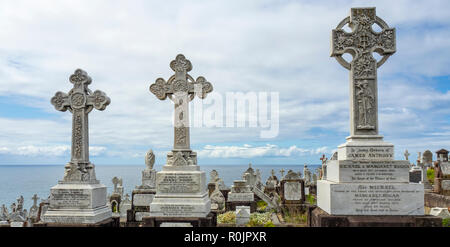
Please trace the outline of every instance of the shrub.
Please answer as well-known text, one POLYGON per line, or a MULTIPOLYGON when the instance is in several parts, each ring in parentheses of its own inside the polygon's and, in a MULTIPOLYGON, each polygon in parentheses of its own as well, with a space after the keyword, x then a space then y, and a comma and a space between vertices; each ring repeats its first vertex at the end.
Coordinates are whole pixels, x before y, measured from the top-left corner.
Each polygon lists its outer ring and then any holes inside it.
POLYGON ((316 200, 313 195, 307 195, 307 202, 308 200, 309 204, 314 205, 316 204, 316 200))
POLYGON ((228 224, 235 224, 236 222, 236 215, 234 211, 229 211, 222 214, 219 214, 217 217, 217 223, 228 224))
POLYGON ((434 173, 434 169, 428 169, 427 172, 427 178, 432 185, 434 182, 435 175, 434 173))
POLYGON ((262 212, 264 212, 266 209, 268 204, 264 201, 260 200, 262 201, 258 201, 257 204, 257 211, 262 212))
POLYGON ((445 227, 450 227, 450 218, 444 218, 442 221, 442 226, 445 227))
POLYGON ((253 227, 257 226, 261 227, 262 226, 272 226, 273 224, 273 222, 271 220, 271 213, 269 212, 265 212, 267 213, 252 213, 250 216, 250 220, 247 226, 253 227))

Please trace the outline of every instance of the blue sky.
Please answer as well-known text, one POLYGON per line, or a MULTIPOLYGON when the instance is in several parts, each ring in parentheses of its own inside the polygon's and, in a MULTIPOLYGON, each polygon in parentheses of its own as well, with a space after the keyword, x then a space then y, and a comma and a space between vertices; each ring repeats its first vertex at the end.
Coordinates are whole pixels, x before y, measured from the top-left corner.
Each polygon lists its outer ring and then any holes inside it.
POLYGON ((279 136, 268 139, 260 138, 261 128, 191 128, 191 147, 198 152, 199 165, 218 164, 287 164, 320 163, 320 157, 324 152, 328 157, 349 134, 349 117, 348 72, 329 56, 331 30, 348 15, 351 7, 375 6, 380 17, 397 30, 397 51, 378 71, 380 131, 387 141, 395 144, 396 159, 402 159, 406 148, 414 161, 418 152, 450 147, 450 13, 449 1, 325 1, 172 1, 168 3, 148 1, 49 1, 1 1, 0 6, 0 139, 0 164, 65 164, 70 158, 71 113, 55 111, 49 100, 58 91, 68 92, 71 87, 68 78, 78 67, 86 70, 94 81, 89 88, 105 91, 112 101, 105 111, 93 111, 90 115, 90 131, 91 161, 97 164, 143 164, 145 152, 151 148, 155 151, 158 164, 164 164, 166 152, 172 148, 172 102, 160 101, 147 90, 157 77, 169 78, 172 73, 168 65, 178 53, 183 53, 193 64, 192 77, 204 76, 213 84, 215 93, 224 96, 226 92, 278 92, 280 101, 279 136))

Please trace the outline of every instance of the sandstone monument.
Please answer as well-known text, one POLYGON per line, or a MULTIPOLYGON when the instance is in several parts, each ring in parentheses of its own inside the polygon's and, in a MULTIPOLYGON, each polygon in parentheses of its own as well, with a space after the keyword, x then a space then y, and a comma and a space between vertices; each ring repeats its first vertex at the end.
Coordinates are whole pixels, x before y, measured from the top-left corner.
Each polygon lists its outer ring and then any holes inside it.
POLYGON ((73 86, 69 93, 57 92, 51 101, 56 110, 63 111, 69 110, 72 114, 72 135, 71 158, 70 162, 66 164, 63 180, 59 181, 57 185, 51 188, 49 204, 49 208, 41 218, 42 222, 51 225, 54 223, 63 225, 94 224, 107 223, 111 218, 112 214, 110 209, 107 205, 106 196, 107 191, 105 186, 101 184, 96 178, 94 165, 89 161, 89 144, 88 121, 88 115, 94 108, 98 110, 104 110, 110 103, 110 98, 103 92, 99 90, 92 92, 88 87, 92 80, 85 71, 78 69, 71 75, 69 79, 73 86))
POLYGON ((156 82, 150 86, 150 92, 154 94, 159 100, 171 99, 174 103, 175 107, 174 122, 174 146, 171 152, 167 153, 167 161, 162 170, 156 174, 156 193, 150 205, 150 217, 144 217, 145 225, 157 226, 165 222, 187 222, 194 226, 210 226, 214 224, 215 220, 211 211, 211 204, 206 185, 206 175, 197 164, 197 154, 190 149, 189 116, 189 109, 188 104, 196 96, 203 100, 213 89, 212 84, 200 76, 195 80, 187 73, 192 70, 192 65, 190 61, 186 59, 184 55, 179 54, 170 64, 171 69, 176 73, 166 81, 161 78, 156 79, 156 82))

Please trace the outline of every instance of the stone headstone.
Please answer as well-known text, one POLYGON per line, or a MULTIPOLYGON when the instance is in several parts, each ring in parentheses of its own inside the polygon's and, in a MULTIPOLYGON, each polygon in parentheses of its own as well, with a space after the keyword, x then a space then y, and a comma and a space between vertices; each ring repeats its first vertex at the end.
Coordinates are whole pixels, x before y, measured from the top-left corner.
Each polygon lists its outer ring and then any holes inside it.
POLYGON ((422 171, 419 167, 419 169, 417 169, 414 168, 409 171, 409 181, 412 183, 418 183, 422 182, 422 171))
POLYGON ((317 205, 324 211, 332 215, 424 215, 424 189, 423 184, 409 183, 409 161, 403 160, 394 160, 394 145, 383 141, 383 137, 379 135, 378 114, 377 70, 396 50, 395 29, 389 27, 383 20, 376 16, 375 8, 352 8, 349 16, 342 20, 332 32, 332 46, 331 56, 335 57, 340 64, 350 71, 350 135, 345 143, 338 147, 338 159, 328 161, 326 180, 318 180, 317 185, 317 205), (341 57, 346 52, 353 54, 353 59, 350 64, 341 57), (375 51, 383 57, 377 62, 371 54, 375 51), (373 23, 379 26, 383 29, 379 32, 374 32, 372 28, 373 23), (352 29, 351 33, 346 32, 343 28, 347 23, 352 29))
POLYGON ((33 221, 37 219, 39 207, 37 205, 37 200, 40 198, 36 195, 38 194, 34 194, 33 198, 32 196, 33 204, 31 208, 30 207, 29 217, 34 220, 33 221))
POLYGON ((210 197, 211 203, 211 207, 212 211, 219 212, 223 212, 225 209, 225 198, 219 188, 219 186, 220 185, 216 184, 215 189, 211 194, 210 197))
POLYGON ((254 200, 254 193, 252 192, 250 187, 245 180, 235 180, 228 195, 228 201, 231 202, 237 202, 235 201, 244 202, 253 202, 254 200))
POLYGON ((289 170, 285 177, 281 180, 281 187, 282 191, 281 195, 282 203, 285 204, 303 203, 305 195, 304 188, 304 184, 300 177, 298 173, 296 173, 291 170, 289 170))
POLYGON ((107 191, 106 186, 102 185, 96 178, 95 171, 95 166, 89 160, 89 150, 88 115, 94 108, 103 111, 110 103, 110 98, 103 92, 99 90, 93 92, 87 87, 92 81, 85 71, 78 69, 69 79, 73 86, 69 93, 57 92, 51 100, 51 102, 58 111, 65 111, 69 110, 72 114, 72 134, 71 157, 70 162, 66 164, 63 180, 59 181, 57 185, 51 188, 49 204, 49 208, 42 216, 42 221, 46 223, 71 224, 83 224, 87 223, 94 224, 104 221, 111 218, 111 210, 107 207, 106 197, 107 191))
POLYGON ((242 226, 248 224, 250 220, 250 207, 248 206, 237 206, 236 209, 235 214, 236 212, 236 225, 238 226, 242 226))
POLYGON ((175 109, 174 120, 174 146, 171 152, 167 153, 167 163, 163 167, 162 171, 158 172, 156 176, 156 194, 150 206, 150 217, 154 217, 205 218, 211 213, 211 204, 206 185, 206 175, 197 164, 197 154, 190 149, 189 106, 189 102, 197 96, 203 100, 213 89, 212 84, 201 76, 194 80, 188 73, 192 68, 192 63, 180 54, 170 64, 171 69, 176 73, 166 81, 162 78, 156 79, 155 83, 150 86, 150 91, 159 99, 164 101, 167 97, 174 102, 175 109))
POLYGON ((9 213, 7 208, 3 203, 2 206, 0 214, 0 221, 7 221, 9 218, 9 213))
POLYGON ((142 183, 140 186, 136 186, 136 188, 132 193, 132 208, 134 217, 134 221, 142 221, 142 218, 146 216, 150 216, 150 205, 156 193, 156 172, 153 168, 155 160, 155 155, 151 149, 145 154, 145 160, 146 168, 142 172, 142 183))
POLYGON ((447 219, 450 218, 450 214, 448 208, 444 208, 434 207, 435 208, 431 208, 430 212, 430 216, 431 215, 443 218, 443 219, 447 219))
POLYGON ((126 194, 124 199, 120 204, 120 210, 119 208, 120 213, 120 217, 122 218, 126 218, 127 216, 127 211, 132 208, 130 207, 132 206, 130 198, 128 194, 126 194))
POLYGON ((431 151, 429 150, 427 150, 423 153, 422 158, 422 162, 426 165, 424 166, 428 167, 432 166, 433 160, 433 155, 431 151))

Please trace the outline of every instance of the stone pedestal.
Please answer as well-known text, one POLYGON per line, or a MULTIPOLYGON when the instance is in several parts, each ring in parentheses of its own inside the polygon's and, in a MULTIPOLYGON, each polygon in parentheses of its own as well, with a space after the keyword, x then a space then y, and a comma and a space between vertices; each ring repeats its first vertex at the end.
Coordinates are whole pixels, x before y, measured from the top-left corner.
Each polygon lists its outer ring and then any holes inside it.
POLYGON ((296 174, 290 174, 290 170, 287 175, 282 179, 280 183, 281 199, 281 204, 282 208, 286 209, 291 213, 296 213, 304 211, 305 194, 304 185, 304 180, 300 179, 300 177, 296 174))
POLYGON ((112 214, 111 209, 107 206, 106 197, 106 186, 92 181, 88 182, 66 182, 60 181, 57 185, 51 188, 51 192, 48 210, 41 217, 42 223, 75 224, 95 224, 111 218, 112 214))
POLYGON ((361 215, 357 216, 353 215, 331 215, 319 208, 315 208, 310 214, 309 225, 311 227, 442 227, 442 219, 439 217, 426 215, 418 216, 391 216, 387 215, 379 216, 361 215))
POLYGON ((228 194, 227 198, 226 207, 227 211, 236 209, 236 206, 250 206, 250 208, 251 212, 252 212, 256 211, 256 207, 255 196, 250 187, 247 183, 246 180, 235 180, 233 183, 231 190, 228 194))
POLYGON ((319 180, 317 183, 318 194, 317 199, 317 205, 323 210, 329 214, 334 215, 424 215, 424 188, 423 184, 409 183, 409 161, 394 161, 394 149, 392 144, 382 141, 382 137, 350 138, 346 141, 348 142, 338 147, 338 160, 331 160, 327 161, 327 180, 319 180))
POLYGON ((156 176, 156 194, 150 206, 150 217, 205 217, 210 213, 211 207, 206 186, 206 176, 204 171, 200 171, 199 166, 186 166, 179 167, 165 165, 162 171, 158 172, 156 176))

